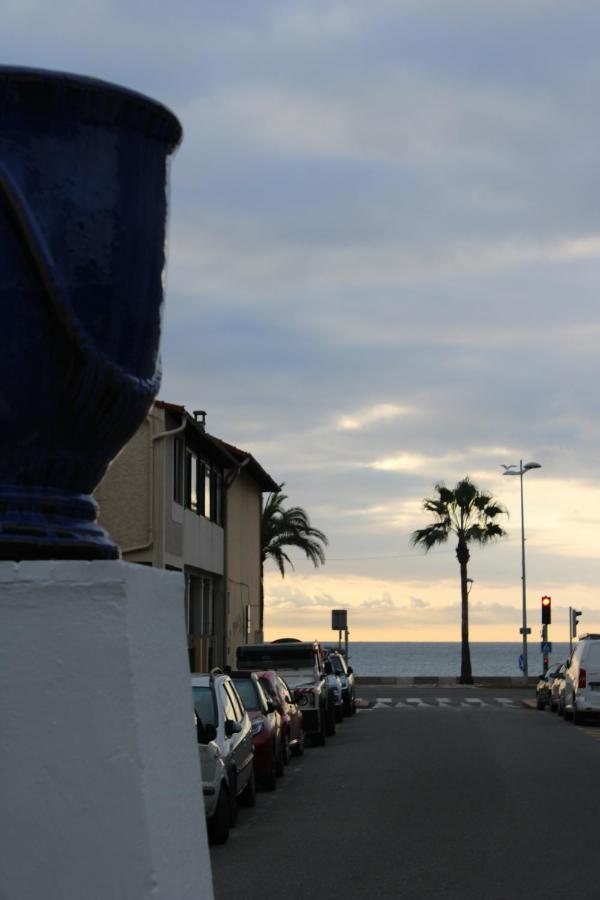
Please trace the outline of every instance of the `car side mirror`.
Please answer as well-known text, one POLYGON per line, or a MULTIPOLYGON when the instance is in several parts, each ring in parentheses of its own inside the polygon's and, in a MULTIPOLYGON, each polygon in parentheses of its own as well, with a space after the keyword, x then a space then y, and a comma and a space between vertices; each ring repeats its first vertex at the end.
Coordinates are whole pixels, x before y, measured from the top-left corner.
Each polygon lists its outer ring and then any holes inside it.
POLYGON ((286 695, 285 696, 285 702, 290 704, 293 702, 290 696, 286 695))
POLYGON ((324 674, 329 675, 333 673, 331 662, 327 661, 324 664, 324 674))
POLYGON ((270 700, 269 700, 266 705, 267 713, 272 713, 276 711, 276 707, 274 703, 270 700))
POLYGON ((217 729, 213 723, 208 723, 204 725, 198 725, 198 743, 206 744, 216 739, 217 735, 217 729))
POLYGON ((349 665, 347 669, 348 673, 349 674, 353 674, 353 668, 350 666, 349 665))
POLYGON ((225 733, 228 738, 231 738, 233 734, 240 733, 242 729, 241 723, 231 720, 226 720, 224 728, 225 728, 225 733))

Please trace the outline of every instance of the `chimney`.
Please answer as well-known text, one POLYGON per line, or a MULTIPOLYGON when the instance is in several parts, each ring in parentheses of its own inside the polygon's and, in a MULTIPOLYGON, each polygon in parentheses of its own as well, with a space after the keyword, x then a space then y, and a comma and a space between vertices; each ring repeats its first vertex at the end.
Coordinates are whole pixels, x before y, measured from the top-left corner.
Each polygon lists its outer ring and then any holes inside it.
POLYGON ((206 421, 206 410, 194 410, 193 414, 196 421, 199 425, 202 431, 205 431, 206 421))

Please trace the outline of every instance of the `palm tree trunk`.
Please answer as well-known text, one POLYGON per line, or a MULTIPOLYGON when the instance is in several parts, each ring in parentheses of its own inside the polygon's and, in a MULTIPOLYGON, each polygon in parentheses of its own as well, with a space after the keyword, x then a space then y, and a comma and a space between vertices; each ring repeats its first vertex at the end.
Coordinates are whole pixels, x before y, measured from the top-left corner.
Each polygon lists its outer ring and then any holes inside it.
POLYGON ((470 653, 469 638, 469 620, 468 597, 467 566, 470 555, 466 543, 459 542, 456 553, 460 567, 461 599, 461 671, 459 683, 464 684, 473 684, 470 653))

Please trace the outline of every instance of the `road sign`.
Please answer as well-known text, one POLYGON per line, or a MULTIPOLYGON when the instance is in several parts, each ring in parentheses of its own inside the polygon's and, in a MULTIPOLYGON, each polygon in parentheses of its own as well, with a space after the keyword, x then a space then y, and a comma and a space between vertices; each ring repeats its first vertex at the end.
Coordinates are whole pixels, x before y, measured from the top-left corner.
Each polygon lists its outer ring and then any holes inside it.
POLYGON ((531 634, 531 628, 529 627, 525 628, 525 630, 522 626, 519 631, 520 631, 520 634, 527 634, 527 635, 531 634))
POLYGON ((524 661, 524 657, 521 653, 521 655, 519 655, 519 669, 522 671, 524 671, 525 664, 524 661))
POLYGON ((542 641, 540 645, 540 650, 542 654, 547 654, 552 653, 552 642, 550 641, 542 641))
POLYGON ((332 610, 332 630, 342 631, 347 629, 347 610, 332 610))

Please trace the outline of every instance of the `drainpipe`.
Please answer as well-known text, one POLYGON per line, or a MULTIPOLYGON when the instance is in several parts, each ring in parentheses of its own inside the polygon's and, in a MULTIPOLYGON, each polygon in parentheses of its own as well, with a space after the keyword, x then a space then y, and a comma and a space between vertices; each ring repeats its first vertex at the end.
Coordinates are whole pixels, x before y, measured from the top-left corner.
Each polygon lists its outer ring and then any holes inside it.
POLYGON ((187 424, 187 420, 184 414, 182 424, 173 429, 164 431, 152 436, 150 440, 151 456, 151 463, 149 467, 148 488, 147 488, 150 501, 150 506, 148 536, 147 542, 143 544, 125 548, 121 551, 123 555, 129 553, 140 552, 152 548, 154 541, 154 530, 153 526, 154 520, 154 447, 155 443, 167 437, 175 436, 185 430, 187 424))

